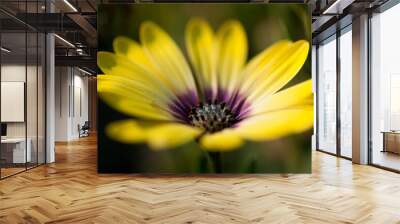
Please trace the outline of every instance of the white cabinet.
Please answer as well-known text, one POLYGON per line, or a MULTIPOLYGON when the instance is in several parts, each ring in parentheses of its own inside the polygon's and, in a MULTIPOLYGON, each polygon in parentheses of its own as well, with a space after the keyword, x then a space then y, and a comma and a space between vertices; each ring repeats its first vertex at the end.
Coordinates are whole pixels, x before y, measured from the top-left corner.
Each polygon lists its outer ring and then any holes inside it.
POLYGON ((20 163, 31 162, 32 158, 31 147, 32 149, 32 143, 31 139, 28 138, 26 142, 25 143, 25 138, 8 138, 6 139, 2 139, 1 142, 2 146, 9 147, 13 148, 12 149, 12 163, 20 163), (27 141, 27 146, 25 151, 25 145, 27 141))

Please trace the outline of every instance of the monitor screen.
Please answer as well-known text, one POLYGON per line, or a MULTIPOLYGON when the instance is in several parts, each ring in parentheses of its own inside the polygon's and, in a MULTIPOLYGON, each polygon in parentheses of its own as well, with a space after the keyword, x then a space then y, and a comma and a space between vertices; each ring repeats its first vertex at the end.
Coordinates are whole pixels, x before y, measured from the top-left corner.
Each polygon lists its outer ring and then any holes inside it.
POLYGON ((1 136, 7 136, 7 124, 5 123, 1 123, 1 136))

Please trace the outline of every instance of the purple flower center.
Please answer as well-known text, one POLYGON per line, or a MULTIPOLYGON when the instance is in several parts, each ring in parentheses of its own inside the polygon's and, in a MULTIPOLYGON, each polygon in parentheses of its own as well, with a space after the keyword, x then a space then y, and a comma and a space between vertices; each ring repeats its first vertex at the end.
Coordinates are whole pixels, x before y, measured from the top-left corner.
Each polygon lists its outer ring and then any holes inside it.
POLYGON ((250 105, 246 102, 246 98, 237 92, 230 94, 225 91, 220 89, 213 95, 211 90, 205 91, 205 100, 200 100, 195 92, 191 92, 178 96, 169 106, 172 113, 179 121, 197 127, 204 129, 207 132, 212 133, 220 131, 226 128, 233 127, 247 116, 249 107, 250 105))

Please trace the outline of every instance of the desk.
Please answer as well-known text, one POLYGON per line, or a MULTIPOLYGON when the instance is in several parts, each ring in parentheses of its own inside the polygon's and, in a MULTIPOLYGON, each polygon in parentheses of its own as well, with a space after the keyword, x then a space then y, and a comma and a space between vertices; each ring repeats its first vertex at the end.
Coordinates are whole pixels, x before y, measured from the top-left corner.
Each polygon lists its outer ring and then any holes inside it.
POLYGON ((384 131, 383 133, 382 131, 383 137, 383 151, 381 152, 390 152, 400 154, 400 132, 396 131, 384 131))
POLYGON ((22 163, 31 162, 31 148, 32 142, 30 138, 26 138, 28 145, 27 143, 26 152, 25 149, 25 138, 4 138, 6 139, 1 139, 2 154, 0 155, 7 161, 5 162, 14 163, 22 163))

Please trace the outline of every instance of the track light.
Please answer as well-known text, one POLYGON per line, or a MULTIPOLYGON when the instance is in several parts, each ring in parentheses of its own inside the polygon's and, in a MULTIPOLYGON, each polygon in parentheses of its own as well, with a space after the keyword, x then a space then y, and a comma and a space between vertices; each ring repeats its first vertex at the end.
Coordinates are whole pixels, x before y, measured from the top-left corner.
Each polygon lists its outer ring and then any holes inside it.
POLYGON ((344 9, 345 9, 352 4, 356 0, 337 0, 334 2, 327 8, 321 13, 324 15, 337 15, 342 14, 344 9))
POLYGON ((74 12, 78 12, 78 10, 67 0, 63 0, 65 4, 69 6, 69 8, 71 8, 74 12))
POLYGON ((322 14, 331 14, 333 13, 338 14, 336 13, 337 9, 334 11, 336 12, 330 12, 337 7, 339 3, 341 0, 337 0, 332 4, 328 7, 328 8, 324 10, 322 14))
POLYGON ((80 71, 90 76, 93 75, 93 74, 79 67, 77 67, 79 71, 80 71))
POLYGON ((75 48, 75 45, 68 41, 62 37, 56 34, 53 35, 63 42, 69 46, 73 48, 75 48))

